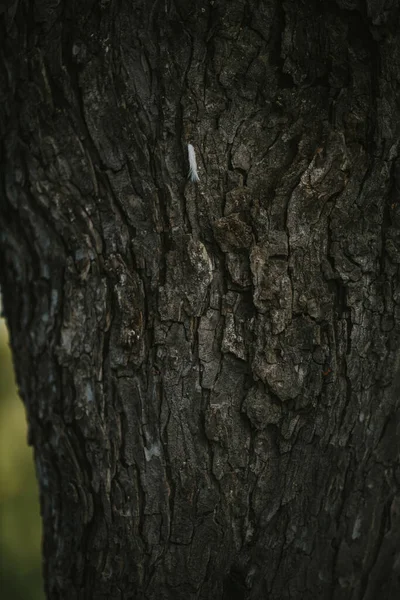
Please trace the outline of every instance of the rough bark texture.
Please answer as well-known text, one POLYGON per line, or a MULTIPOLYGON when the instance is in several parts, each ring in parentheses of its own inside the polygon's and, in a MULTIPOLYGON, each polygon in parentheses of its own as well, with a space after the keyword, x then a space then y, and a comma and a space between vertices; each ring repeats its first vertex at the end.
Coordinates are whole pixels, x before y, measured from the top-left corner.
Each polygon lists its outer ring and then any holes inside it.
POLYGON ((101 0, 11 0, 0 16, 1 170, 1 282, 21 393, 26 405, 40 484, 44 531, 44 574, 48 598, 179 600, 202 599, 263 600, 392 600, 400 595, 400 337, 400 26, 397 0, 279 1, 101 0), (200 184, 188 184, 187 142, 194 144, 200 169, 200 184))

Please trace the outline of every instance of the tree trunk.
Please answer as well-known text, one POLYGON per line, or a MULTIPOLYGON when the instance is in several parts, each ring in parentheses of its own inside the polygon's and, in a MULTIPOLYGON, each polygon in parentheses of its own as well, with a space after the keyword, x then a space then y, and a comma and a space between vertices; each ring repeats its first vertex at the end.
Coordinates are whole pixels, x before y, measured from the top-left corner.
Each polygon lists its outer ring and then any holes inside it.
POLYGON ((1 172, 1 281, 21 395, 26 405, 41 494, 45 589, 50 599, 243 600, 392 600, 400 595, 400 278, 400 28, 398 3, 393 0, 282 1, 278 0, 154 0, 78 0, 10 0, 0 16, 1 172), (188 181, 187 143, 195 147, 200 183, 188 181))

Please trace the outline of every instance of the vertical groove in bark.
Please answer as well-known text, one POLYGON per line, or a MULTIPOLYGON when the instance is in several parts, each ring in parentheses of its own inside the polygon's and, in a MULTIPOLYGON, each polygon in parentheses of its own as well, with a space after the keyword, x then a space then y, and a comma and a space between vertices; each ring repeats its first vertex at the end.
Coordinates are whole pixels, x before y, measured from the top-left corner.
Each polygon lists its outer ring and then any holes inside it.
POLYGON ((191 2, 175 0, 154 3, 115 1, 67 3, 39 0, 33 4, 20 0, 0 16, 1 172, 0 235, 2 288, 20 388, 27 410, 40 487, 44 527, 45 580, 48 598, 145 598, 149 600, 201 598, 370 600, 396 597, 400 590, 399 435, 399 229, 400 173, 398 156, 400 47, 398 7, 389 1, 304 3, 246 0, 191 2), (199 186, 187 182, 187 142, 194 144, 200 171, 199 186))

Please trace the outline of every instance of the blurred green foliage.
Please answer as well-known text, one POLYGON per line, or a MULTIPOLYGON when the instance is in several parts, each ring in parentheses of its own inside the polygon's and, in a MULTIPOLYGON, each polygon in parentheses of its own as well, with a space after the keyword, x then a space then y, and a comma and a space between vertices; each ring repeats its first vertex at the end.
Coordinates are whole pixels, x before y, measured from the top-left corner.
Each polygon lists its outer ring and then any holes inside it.
POLYGON ((27 444, 27 429, 24 406, 17 393, 7 331, 4 320, 0 318, 0 595, 3 600, 40 600, 44 599, 41 571, 41 525, 37 483, 35 476, 32 451, 27 444))

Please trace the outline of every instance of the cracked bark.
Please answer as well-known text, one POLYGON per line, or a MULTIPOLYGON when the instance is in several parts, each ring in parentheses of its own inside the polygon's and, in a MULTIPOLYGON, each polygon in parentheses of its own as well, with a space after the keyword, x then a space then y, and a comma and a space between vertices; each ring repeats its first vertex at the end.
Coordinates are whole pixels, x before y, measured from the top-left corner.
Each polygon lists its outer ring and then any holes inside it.
POLYGON ((309 3, 245 0, 189 2, 181 0, 76 2, 15 0, 0 11, 1 176, 1 283, 21 394, 27 409, 30 443, 34 446, 44 526, 44 573, 47 598, 284 600, 288 599, 367 600, 396 598, 400 592, 399 394, 400 390, 399 313, 400 214, 399 103, 400 59, 399 10, 396 2, 341 0, 309 3), (198 186, 187 183, 187 142, 195 145, 201 180, 198 186))

